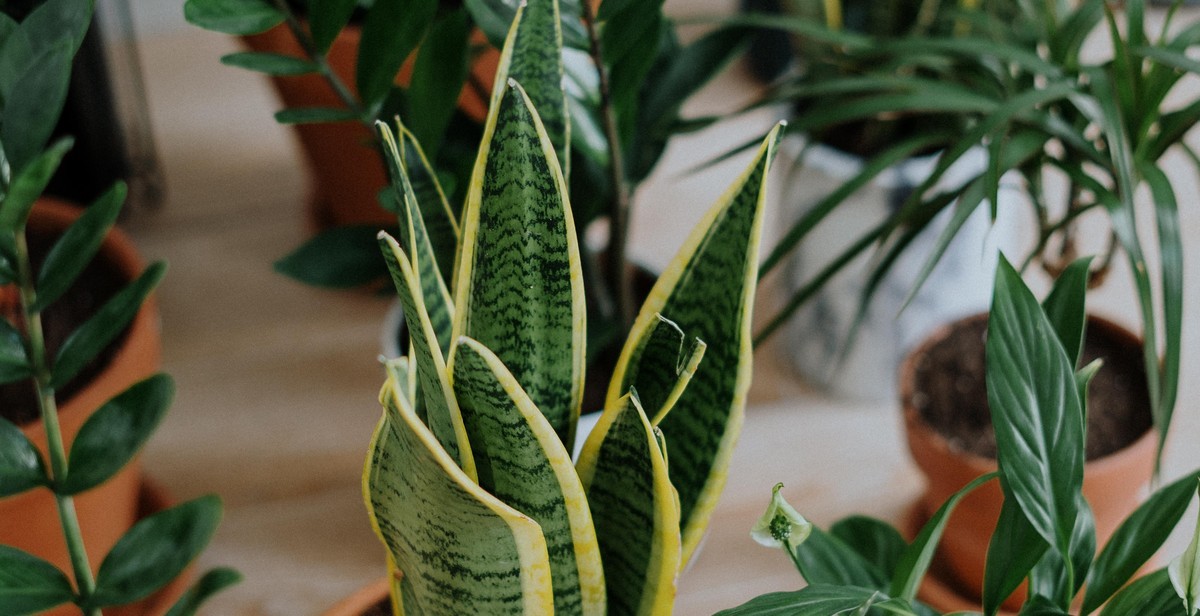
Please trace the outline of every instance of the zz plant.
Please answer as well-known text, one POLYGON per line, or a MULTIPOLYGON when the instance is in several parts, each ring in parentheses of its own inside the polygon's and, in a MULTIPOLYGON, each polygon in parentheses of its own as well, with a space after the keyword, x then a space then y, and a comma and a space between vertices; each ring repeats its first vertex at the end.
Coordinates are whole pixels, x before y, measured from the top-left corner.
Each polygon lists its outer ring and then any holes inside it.
POLYGON ((777 485, 769 510, 752 534, 762 543, 785 548, 808 585, 801 590, 764 595, 720 614, 727 616, 760 614, 825 615, 836 613, 922 615, 938 613, 917 601, 917 593, 950 513, 964 495, 987 481, 1000 481, 1005 499, 987 553, 982 602, 983 612, 989 616, 1027 579, 1029 591, 1021 615, 1194 616, 1200 589, 1200 562, 1196 558, 1200 529, 1186 552, 1172 563, 1130 582, 1151 560, 1185 513, 1200 480, 1200 469, 1158 489, 1121 524, 1099 554, 1090 509, 1081 492, 1084 457, 1084 389, 1101 365, 1094 363, 1076 370, 1083 338, 1085 289, 1089 260, 1078 260, 1066 269, 1045 301, 1040 305, 1013 268, 1002 258, 996 278, 986 346, 988 396, 998 443, 998 471, 980 477, 951 497, 933 516, 910 544, 885 522, 857 515, 836 523, 828 532, 814 527, 783 501, 777 485))
POLYGON ((536 34, 532 3, 518 14, 509 33, 461 221, 456 266, 451 281, 440 275, 412 172, 421 166, 400 143, 410 137, 379 126, 403 210, 399 240, 382 233, 378 238, 412 331, 408 355, 385 362, 387 379, 380 396, 384 411, 373 437, 364 469, 363 491, 373 526, 388 550, 396 613, 660 614, 671 610, 678 573, 696 550, 725 479, 727 464, 741 425, 751 372, 750 331, 766 178, 781 129, 771 133, 744 174, 704 217, 641 308, 608 390, 606 409, 573 463, 585 367, 585 312, 580 250, 556 146, 539 115, 536 96, 553 89, 538 87, 539 63, 554 61, 521 42, 536 34))
MULTIPOLYGON (((178 576, 210 540, 222 513, 216 496, 205 496, 146 517, 130 529, 103 559, 94 575, 73 500, 111 478, 137 454, 169 408, 174 388, 169 376, 160 373, 134 385, 101 407, 84 423, 68 452, 59 425, 56 392, 124 331, 165 272, 164 263, 154 263, 77 328, 52 357, 45 342, 42 315, 46 308, 60 299, 97 253, 121 209, 127 189, 120 183, 97 200, 55 243, 37 272, 32 266, 26 228, 31 209, 72 144, 68 138, 46 146, 64 101, 73 57, 91 20, 93 4, 86 0, 48 0, 18 23, 0 14, 0 190, 0 286, 15 285, 21 302, 15 319, 0 318, 0 383, 27 382, 34 389, 48 443, 49 463, 18 426, 0 416, 0 498, 35 490, 49 490, 54 494, 71 565, 70 575, 40 557, 0 544, 0 616, 18 616, 73 602, 87 616, 98 616, 104 608, 142 600, 178 576)), ((216 569, 208 573, 169 611, 169 616, 192 614, 206 597, 240 579, 231 569, 216 569)))

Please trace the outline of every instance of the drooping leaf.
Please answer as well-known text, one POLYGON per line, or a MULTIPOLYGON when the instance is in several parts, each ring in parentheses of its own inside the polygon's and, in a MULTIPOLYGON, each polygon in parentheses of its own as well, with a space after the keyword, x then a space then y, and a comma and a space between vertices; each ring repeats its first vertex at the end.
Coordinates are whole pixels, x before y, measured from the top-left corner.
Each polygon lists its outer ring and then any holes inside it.
POLYGON ((497 357, 476 341, 464 337, 457 341, 449 368, 475 458, 480 487, 538 523, 547 542, 555 600, 555 613, 588 614, 599 616, 605 615, 605 584, 596 535, 583 487, 571 461, 571 456, 550 425, 497 357))
POLYGON ((0 385, 28 378, 32 375, 32 371, 23 336, 15 327, 5 319, 0 318, 0 385))
POLYGON ((1001 605, 1018 587, 1050 547, 1027 520, 1017 503, 1005 488, 1005 496, 995 530, 991 537, 987 552, 982 596, 984 613, 989 616, 995 615, 1001 605))
POLYGON ((415 367, 417 391, 421 397, 417 406, 424 409, 424 420, 441 445, 469 477, 476 477, 475 463, 459 406, 449 383, 445 360, 437 341, 437 335, 426 306, 415 269, 411 264, 414 259, 405 254, 393 238, 381 232, 378 242, 393 278, 399 299, 403 307, 413 355, 410 359, 410 370, 415 367))
POLYGON ((120 605, 136 601, 148 596, 179 575, 209 542, 221 518, 221 502, 217 497, 209 495, 187 502, 143 519, 133 526, 117 543, 102 561, 96 576, 96 588, 85 610, 112 605, 120 605))
POLYGON ((1050 292, 1042 303, 1042 307, 1067 355, 1071 367, 1077 366, 1082 350, 1086 323, 1085 296, 1088 282, 1091 257, 1085 257, 1072 262, 1059 276, 1050 292))
POLYGON ((359 116, 349 109, 343 108, 315 107, 299 107, 285 109, 274 113, 274 119, 281 124, 314 124, 359 121, 359 116))
POLYGON ((14 169, 15 176, 8 188, 8 192, 0 203, 0 231, 13 232, 24 225, 35 202, 41 195, 59 166, 63 157, 74 143, 69 137, 55 142, 51 147, 37 156, 25 169, 18 171, 14 169))
POLYGON ((0 127, 0 143, 3 143, 5 155, 14 174, 18 174, 41 154, 56 125, 64 104, 70 79, 71 64, 74 50, 72 40, 61 40, 55 44, 36 54, 16 80, 3 103, 2 116, 4 120, 0 127))
POLYGON ((295 76, 316 73, 320 69, 316 64, 309 60, 302 58, 274 53, 262 52, 237 52, 220 57, 221 63, 229 66, 233 66, 274 76, 295 76))
POLYGON ((1188 613, 1172 585, 1166 569, 1160 569, 1134 581, 1114 595, 1101 612, 1101 616, 1188 616, 1188 613))
POLYGON ((430 613, 467 614, 490 614, 553 613, 553 596, 547 546, 538 524, 480 488, 444 450, 398 391, 394 382, 389 382, 383 393, 393 400, 378 425, 369 450, 363 477, 364 497, 375 531, 387 547, 416 604, 430 613))
POLYGON ((804 616, 826 616, 848 614, 868 614, 873 609, 889 614, 905 616, 915 616, 916 612, 911 604, 901 599, 889 598, 879 590, 852 586, 815 584, 796 591, 771 593, 760 596, 740 606, 718 612, 715 616, 748 616, 771 615, 804 616))
POLYGON ((216 568, 205 573, 171 608, 165 616, 194 616, 204 602, 219 592, 241 581, 243 576, 233 569, 225 568, 216 568))
POLYGON ((491 108, 463 215, 462 247, 455 298, 454 337, 469 336, 495 352, 544 414, 564 442, 572 442, 581 401, 584 370, 585 305, 578 241, 563 177, 554 159, 553 148, 529 99, 515 82, 510 82, 501 100, 491 108))
POLYGON ((417 53, 409 86, 407 99, 409 127, 415 136, 415 140, 424 145, 435 159, 444 133, 455 112, 457 103, 470 69, 471 49, 469 39, 471 32, 470 23, 466 9, 460 8, 435 21, 417 53))
POLYGON ((74 596, 72 585, 65 575, 52 564, 40 558, 9 546, 0 545, 0 608, 5 616, 19 616, 37 613, 71 601, 74 596))
POLYGON ((14 495, 47 483, 44 463, 39 452, 19 428, 7 419, 0 416, 0 498, 14 495))
POLYGON ((187 0, 184 4, 184 15, 186 20, 193 25, 206 29, 233 35, 250 35, 264 32, 282 23, 285 18, 284 14, 267 0, 187 0))
POLYGON ((379 229, 373 225, 351 225, 333 227, 316 235, 274 264, 274 269, 279 273, 313 286, 328 288, 353 288, 376 283, 387 278, 388 274, 385 262, 379 256, 376 239, 379 229))
POLYGON ((159 374, 137 383, 102 406, 83 424, 71 447, 68 474, 55 489, 59 494, 72 495, 89 490, 109 479, 134 457, 150 436, 167 412, 174 394, 174 383, 166 374, 159 374))
POLYGON ((108 300, 101 308, 70 335, 59 350, 52 369, 51 387, 57 389, 67 383, 90 361, 124 330, 136 315, 145 299, 162 278, 166 270, 166 265, 160 261, 149 266, 135 281, 108 300))
POLYGON ((432 21, 437 9, 438 0, 376 0, 364 17, 358 51, 355 78, 360 98, 368 109, 377 108, 387 95, 397 74, 405 60, 421 40, 432 21))
POLYGON ((671 481, 680 494, 685 563, 697 546, 725 480, 727 464, 740 430, 751 369, 750 321, 755 287, 766 178, 781 135, 781 126, 777 126, 768 136, 746 171, 705 215, 659 279, 641 309, 623 349, 608 390, 608 406, 612 406, 637 373, 643 358, 635 352, 644 331, 655 323, 657 313, 677 324, 680 329, 708 344, 705 357, 669 415, 659 425, 672 447, 671 481))
POLYGON ((895 528, 883 521, 865 516, 855 515, 836 522, 830 529, 830 534, 840 540, 869 562, 876 566, 889 579, 899 563, 908 544, 895 528))
POLYGON ((643 358, 628 376, 630 387, 638 391, 639 400, 650 416, 652 425, 656 425, 664 418, 680 397, 701 361, 707 345, 699 339, 688 339, 675 323, 657 314, 657 319, 652 321, 650 327, 642 331, 634 353, 643 358))
POLYGON ((674 600, 682 552, 678 503, 668 475, 667 465, 652 427, 634 391, 605 410, 583 447, 577 465, 596 527, 608 596, 608 613, 615 616, 669 613, 674 600))
POLYGON ((82 211, 79 217, 55 243, 48 254, 37 276, 37 299, 31 309, 40 312, 62 296, 97 253, 109 230, 115 222, 124 202, 127 191, 124 183, 119 182, 90 206, 82 211))
POLYGON ((1200 519, 1199 517, 1191 541, 1184 552, 1170 563, 1167 569, 1169 578, 1174 589, 1182 601, 1188 616, 1194 616, 1200 607, 1200 519))

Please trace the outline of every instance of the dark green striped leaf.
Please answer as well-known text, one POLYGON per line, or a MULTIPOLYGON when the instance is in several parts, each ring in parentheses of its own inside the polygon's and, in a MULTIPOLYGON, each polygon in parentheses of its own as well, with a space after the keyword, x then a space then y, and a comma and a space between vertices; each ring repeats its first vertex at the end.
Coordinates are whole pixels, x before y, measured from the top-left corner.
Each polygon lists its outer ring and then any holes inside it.
POLYGON ((317 72, 320 68, 308 59, 274 53, 260 52, 238 52, 222 56, 220 60, 222 64, 233 66, 276 76, 290 76, 303 75, 317 72))
POLYGON ((382 393, 387 409, 372 440, 363 481, 364 496, 375 529, 410 588, 412 598, 426 613, 453 614, 552 614, 553 598, 547 547, 538 524, 480 488, 458 466, 419 419, 391 379, 382 393))
POLYGON ((912 616, 916 613, 912 605, 900 599, 892 599, 875 589, 850 586, 817 584, 808 586, 798 591, 770 593, 758 597, 740 606, 718 612, 716 616, 747 616, 770 615, 803 616, 822 616, 876 613, 872 609, 890 614, 912 616))
POLYGON ((356 64, 356 82, 360 98, 368 109, 377 108, 387 96, 399 70, 408 56, 417 46, 433 19, 437 9, 438 0, 376 0, 364 17, 356 64))
POLYGON ((39 312, 61 297, 97 253, 109 230, 115 222, 124 202, 127 191, 124 183, 119 182, 89 207, 83 210, 79 217, 53 245, 37 276, 37 298, 31 310, 39 312))
POLYGON ((37 613, 71 601, 74 596, 71 583, 63 573, 49 562, 10 546, 0 545, 0 605, 5 615, 18 616, 37 613))
POLYGON ((425 411, 424 420, 443 448, 457 461, 468 476, 475 477, 474 462, 459 407, 448 380, 445 358, 437 344, 437 335, 428 313, 418 278, 411 260, 390 235, 380 232, 379 244, 393 278, 404 313, 409 332, 412 352, 410 370, 415 368, 417 387, 420 397, 417 406, 425 411))
POLYGON ((616 368, 608 392, 608 406, 613 406, 637 373, 643 358, 635 352, 644 333, 661 315, 708 345, 705 358, 672 410, 659 425, 672 445, 671 480, 680 495, 685 563, 699 543, 725 481, 728 462, 739 433, 751 371, 751 341, 750 330, 765 193, 765 182, 783 127, 778 125, 767 137, 754 160, 725 196, 709 210, 659 279, 639 313, 616 368))
POLYGON ((196 614, 202 604, 217 593, 241 581, 243 576, 233 569, 225 568, 216 568, 208 571, 177 601, 167 613, 166 616, 192 616, 196 614))
POLYGON ((520 86, 510 81, 499 103, 493 105, 468 194, 464 215, 460 271, 456 283, 454 337, 473 337, 497 354, 565 442, 572 442, 581 402, 584 367, 585 304, 578 243, 563 177, 554 158, 553 149, 534 108, 520 86))
POLYGON ((432 244, 443 280, 449 282, 453 280, 460 234, 460 230, 457 218, 438 179, 437 173, 415 136, 397 119, 398 138, 403 166, 421 211, 421 215, 432 244))
POLYGON ((63 157, 73 144, 73 139, 65 138, 57 141, 49 148, 43 152, 24 169, 17 172, 8 188, 8 192, 0 203, 0 231, 13 232, 24 226, 34 203, 41 195, 59 166, 63 157))
POLYGON ((668 613, 674 601, 677 575, 681 565, 681 541, 678 504, 668 476, 668 469, 653 429, 634 391, 606 409, 581 451, 577 465, 594 519, 608 595, 608 613, 614 616, 668 613))
POLYGON ((7 419, 0 417, 0 498, 18 494, 27 490, 47 483, 44 463, 39 452, 19 428, 7 419))
POLYGON ((704 342, 698 339, 687 340, 685 335, 676 324, 660 315, 656 315, 656 319, 652 321, 650 327, 642 331, 634 353, 643 359, 630 371, 628 379, 630 386, 638 392, 640 401, 652 419, 652 424, 656 425, 664 418, 680 397, 700 363, 707 346, 704 342))
POLYGON ((458 339, 449 368, 475 458, 480 487, 538 523, 546 540, 554 591, 555 613, 603 616, 605 612, 605 584, 596 534, 583 488, 572 464, 570 454, 547 421, 497 357, 476 341, 466 337, 458 339))
POLYGON ((184 7, 184 15, 187 21, 193 25, 206 29, 233 35, 251 35, 266 31, 282 23, 285 18, 284 14, 267 0, 186 0, 184 7))
POLYGON ((32 371, 26 350, 24 338, 20 332, 10 323, 6 319, 0 318, 0 385, 28 378, 32 375, 32 371))

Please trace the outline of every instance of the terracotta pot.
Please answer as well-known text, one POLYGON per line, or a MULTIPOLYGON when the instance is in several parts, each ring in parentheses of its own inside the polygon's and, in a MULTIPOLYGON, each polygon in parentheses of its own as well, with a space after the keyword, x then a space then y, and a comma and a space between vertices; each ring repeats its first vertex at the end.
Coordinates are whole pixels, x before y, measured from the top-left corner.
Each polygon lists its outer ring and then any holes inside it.
MULTIPOLYGON (((157 308, 152 298, 143 305, 114 351, 110 360, 91 381, 60 404, 58 416, 67 451, 84 422, 104 403, 135 383, 154 374, 160 365, 161 347, 157 308)), ((74 498, 82 532, 94 568, 98 567, 101 558, 138 519, 142 481, 139 463, 135 460, 106 483, 74 498)), ((44 558, 69 573, 71 569, 53 496, 47 489, 37 489, 0 500, 0 544, 11 545, 44 558)), ((144 266, 130 239, 115 229, 105 240, 97 258, 111 264, 132 281, 144 266)), ((57 201, 42 199, 36 205, 29 221, 30 232, 61 232, 78 216, 79 209, 57 201)), ((42 421, 21 426, 23 431, 46 457, 48 448, 42 421)), ((77 610, 58 610, 47 613, 54 615, 78 614, 77 610)))
MULTIPOLYGON (((389 595, 389 581, 386 577, 372 583, 339 602, 323 613, 323 616, 361 616, 382 603, 386 605, 389 595)), ((388 606, 384 613, 391 615, 390 605, 388 606)))
MULTIPOLYGON (((906 358, 900 369, 900 387, 908 445, 914 460, 927 479, 927 489, 916 504, 915 519, 926 520, 955 492, 978 476, 996 470, 996 460, 961 451, 922 419, 913 401, 917 359, 942 340, 958 325, 986 319, 986 315, 978 315, 943 327, 906 358)), ((937 582, 949 588, 949 593, 931 591, 929 596, 922 594, 935 608, 960 609, 957 602, 940 603, 946 596, 961 595, 977 610, 981 594, 986 551, 997 521, 1003 497, 998 482, 990 482, 964 498, 951 516, 939 547, 938 555, 941 577, 937 582)), ((1143 500, 1153 470, 1157 438, 1151 428, 1119 451, 1085 463, 1082 492, 1094 512, 1098 545, 1102 547, 1118 526, 1143 500)), ((1107 338, 1128 349, 1130 356, 1141 357, 1141 341, 1131 333, 1112 322, 1093 316, 1088 321, 1089 331, 1102 330, 1107 338)), ((1018 610, 1026 594, 1022 587, 1004 605, 1007 609, 1018 610)))
MULTIPOLYGON (((300 124, 294 127, 301 142, 303 154, 313 180, 313 196, 309 206, 312 222, 318 228, 355 224, 394 225, 396 216, 379 207, 377 195, 387 184, 386 172, 379 154, 374 146, 375 136, 360 122, 300 124)), ((345 107, 321 75, 271 77, 272 83, 284 107, 345 107)), ((328 60, 334 71, 356 96, 355 69, 361 29, 353 25, 345 28, 335 40, 328 53, 328 60)), ((303 57, 303 52, 285 24, 260 34, 241 38, 251 50, 303 57)), ((491 87, 499 59, 499 52, 489 46, 476 59, 471 69, 474 80, 491 87)), ((488 101, 482 98, 470 87, 463 87, 458 106, 468 115, 478 120, 485 118, 488 101)), ((397 77, 397 83, 406 83, 412 70, 411 56, 397 77)), ((480 45, 487 42, 480 31, 473 33, 472 44, 480 45)))

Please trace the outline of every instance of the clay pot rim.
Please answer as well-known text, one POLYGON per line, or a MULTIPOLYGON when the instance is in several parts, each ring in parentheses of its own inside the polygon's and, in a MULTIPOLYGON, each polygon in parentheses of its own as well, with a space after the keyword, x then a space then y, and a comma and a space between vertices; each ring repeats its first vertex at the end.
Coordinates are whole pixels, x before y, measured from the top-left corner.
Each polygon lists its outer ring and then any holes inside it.
MULTIPOLYGON (((968 468, 980 475, 997 470, 996 458, 991 458, 957 448, 945 437, 921 418, 920 414, 912 403, 915 384, 916 360, 962 325, 988 319, 988 313, 979 313, 939 326, 925 340, 906 355, 899 369, 899 382, 900 396, 906 430, 926 446, 934 450, 939 456, 955 458, 960 465, 968 468)), ((1133 459, 1142 459, 1146 454, 1145 450, 1157 447, 1157 432, 1152 423, 1148 429, 1123 447, 1102 457, 1085 461, 1089 473, 1100 479, 1127 466, 1133 459)), ((1088 312, 1087 317, 1089 327, 1098 326, 1126 342, 1141 348, 1140 339, 1128 329, 1113 320, 1088 312)))
POLYGON ((324 612, 322 616, 359 616, 369 608, 387 598, 390 591, 390 579, 383 577, 359 589, 352 594, 341 600, 324 612))

